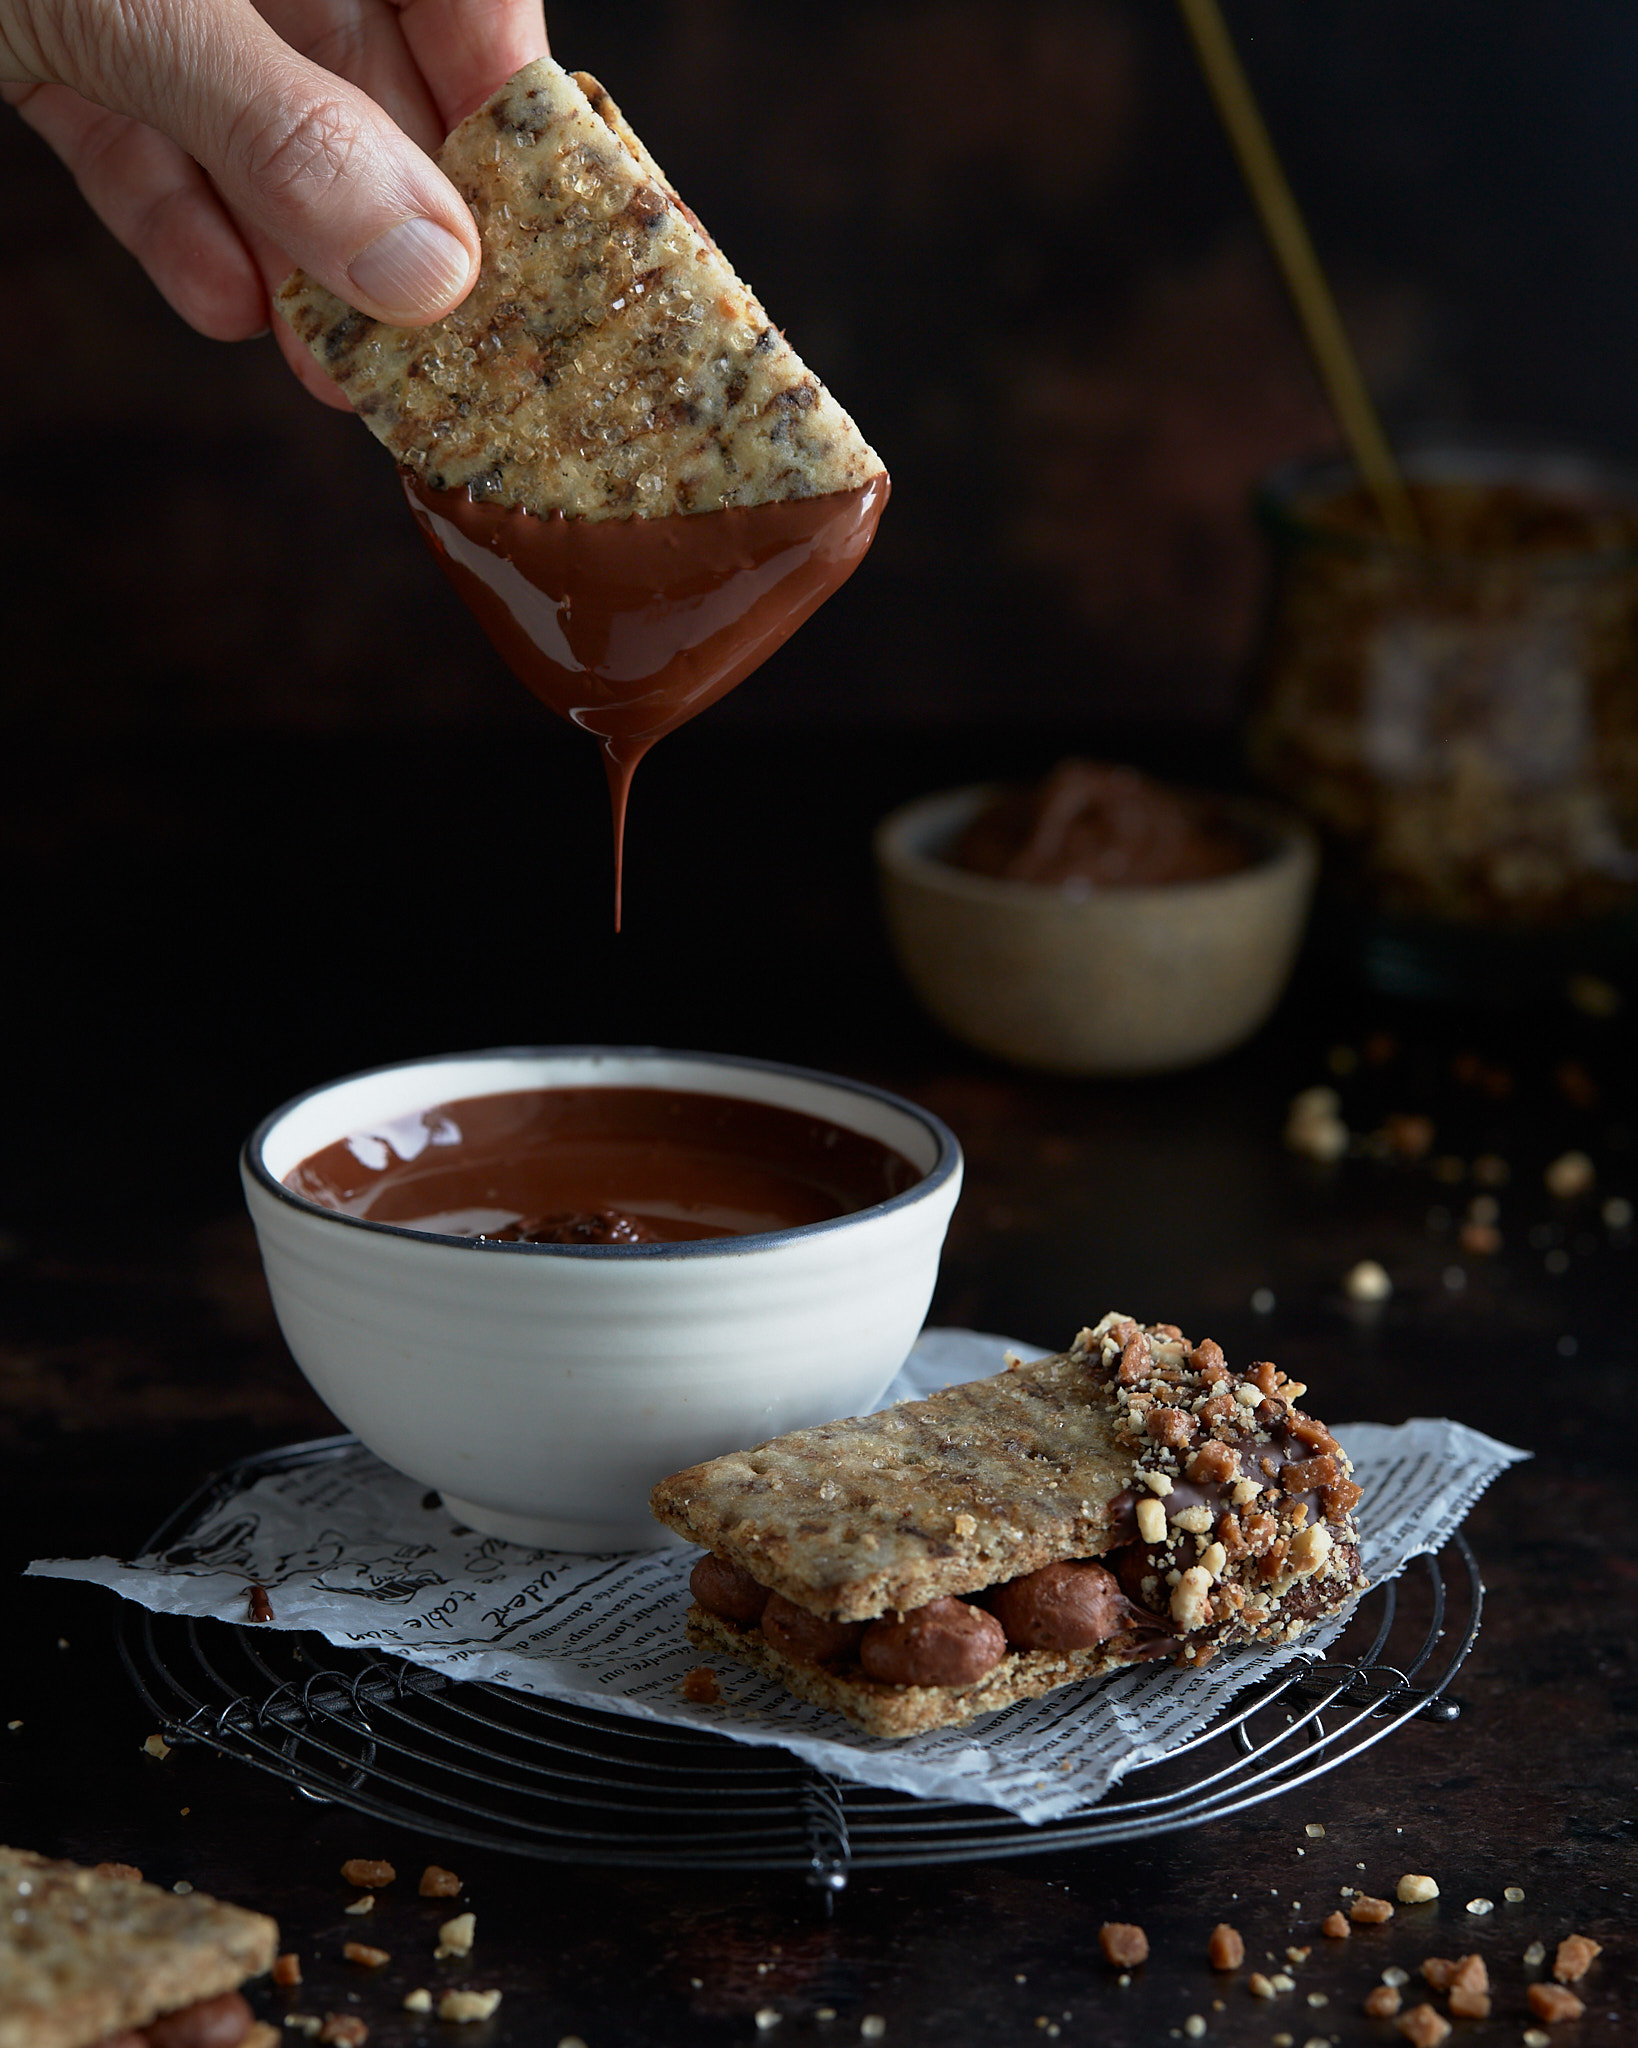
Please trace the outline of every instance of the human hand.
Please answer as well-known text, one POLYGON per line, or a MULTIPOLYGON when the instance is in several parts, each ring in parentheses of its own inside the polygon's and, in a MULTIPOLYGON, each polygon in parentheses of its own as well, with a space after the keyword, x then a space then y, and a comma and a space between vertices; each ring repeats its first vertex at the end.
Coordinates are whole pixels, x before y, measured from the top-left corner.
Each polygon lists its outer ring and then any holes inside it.
MULTIPOLYGON (((184 319, 213 339, 247 339, 270 325, 270 293, 297 264, 359 310, 399 325, 424 326, 459 304, 478 274, 477 228, 459 195, 426 153, 516 70, 547 52, 541 0, 260 0, 259 9, 246 0, 0 0, 0 90, 68 165, 88 202, 184 319)), ((272 321, 288 360, 307 387, 332 404, 347 404, 281 320, 272 321)))

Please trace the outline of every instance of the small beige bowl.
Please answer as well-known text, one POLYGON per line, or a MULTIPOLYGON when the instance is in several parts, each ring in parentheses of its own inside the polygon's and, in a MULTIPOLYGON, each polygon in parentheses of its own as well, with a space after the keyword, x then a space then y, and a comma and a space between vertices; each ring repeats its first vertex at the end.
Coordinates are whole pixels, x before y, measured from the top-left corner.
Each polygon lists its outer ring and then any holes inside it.
POLYGON ((1262 852, 1245 870, 1197 883, 1076 890, 971 874, 940 858, 970 820, 1001 791, 988 784, 924 798, 893 812, 877 828, 874 845, 886 919, 899 964, 918 997, 942 1027, 977 1049, 1025 1067, 1068 1075, 1137 1074, 1181 1068, 1221 1054, 1249 1037, 1271 1014, 1290 974, 1307 916, 1317 868, 1317 847, 1308 827, 1275 808, 1250 800, 1224 800, 1221 810, 1262 852))

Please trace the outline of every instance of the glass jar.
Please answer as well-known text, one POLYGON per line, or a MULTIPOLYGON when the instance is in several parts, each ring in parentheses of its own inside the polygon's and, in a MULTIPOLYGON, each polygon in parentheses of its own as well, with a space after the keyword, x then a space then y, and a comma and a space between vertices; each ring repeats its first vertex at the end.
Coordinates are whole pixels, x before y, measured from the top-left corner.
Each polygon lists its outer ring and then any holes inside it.
POLYGON ((1260 491, 1257 510, 1274 549, 1274 580, 1248 741, 1254 771, 1319 826, 1327 844, 1330 881, 1368 980, 1403 994, 1523 994, 1532 977, 1618 966, 1638 941, 1638 484, 1573 456, 1426 447, 1404 465, 1423 535, 1417 545, 1391 541, 1350 467, 1332 460, 1283 471, 1260 491))

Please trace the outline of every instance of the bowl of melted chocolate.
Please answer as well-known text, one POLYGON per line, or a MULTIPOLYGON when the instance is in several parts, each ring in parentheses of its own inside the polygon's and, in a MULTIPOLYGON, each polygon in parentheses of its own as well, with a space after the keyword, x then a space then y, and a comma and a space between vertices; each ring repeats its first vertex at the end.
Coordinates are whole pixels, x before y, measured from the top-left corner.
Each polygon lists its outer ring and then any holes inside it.
POLYGON ((921 799, 893 813, 877 828, 875 851, 885 917, 900 967, 926 1009, 954 1037, 1019 1066, 1069 1075, 1136 1074, 1186 1067, 1225 1052, 1252 1034, 1271 1015, 1294 964, 1312 896, 1317 860, 1315 836, 1302 823, 1270 804, 1180 790, 1130 767, 1069 759, 1029 788, 971 787, 921 799))
POLYGON ((753 1059, 641 1049, 506 1049, 405 1063, 341 1079, 295 1099, 264 1120, 244 1146, 242 1177, 280 1327, 299 1366, 335 1414, 387 1463, 437 1491, 461 1521, 507 1540, 585 1552, 651 1547, 668 1540, 647 1509, 657 1479, 727 1449, 872 1406, 905 1358, 925 1316, 963 1165, 954 1135, 930 1112, 866 1084, 753 1059))

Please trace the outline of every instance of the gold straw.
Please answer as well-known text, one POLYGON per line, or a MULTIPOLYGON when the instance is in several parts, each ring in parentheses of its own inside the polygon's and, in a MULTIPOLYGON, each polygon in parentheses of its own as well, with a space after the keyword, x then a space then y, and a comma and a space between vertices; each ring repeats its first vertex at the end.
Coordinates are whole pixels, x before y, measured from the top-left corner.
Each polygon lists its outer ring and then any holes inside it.
POLYGON ((1376 415, 1333 298, 1217 4, 1217 0, 1177 0, 1207 82, 1293 300, 1334 411, 1391 538, 1412 545, 1421 539, 1420 525, 1402 477, 1376 415))

